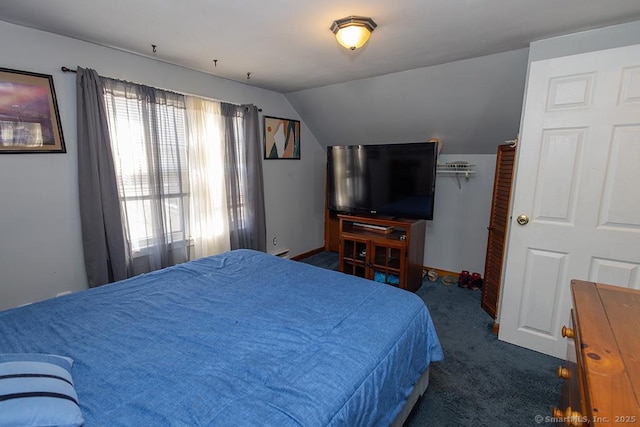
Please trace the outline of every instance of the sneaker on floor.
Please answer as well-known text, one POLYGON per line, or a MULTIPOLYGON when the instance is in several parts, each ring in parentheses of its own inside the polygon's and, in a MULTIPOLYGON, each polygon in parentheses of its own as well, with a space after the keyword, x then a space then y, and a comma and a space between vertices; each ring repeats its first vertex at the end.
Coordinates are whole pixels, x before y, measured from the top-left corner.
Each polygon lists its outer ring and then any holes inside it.
POLYGON ((468 289, 475 290, 479 289, 482 287, 483 281, 480 274, 475 272, 470 276, 468 283, 468 289))
POLYGON ((471 277, 468 270, 462 270, 458 277, 458 286, 462 288, 467 288, 469 284, 469 281, 471 277))

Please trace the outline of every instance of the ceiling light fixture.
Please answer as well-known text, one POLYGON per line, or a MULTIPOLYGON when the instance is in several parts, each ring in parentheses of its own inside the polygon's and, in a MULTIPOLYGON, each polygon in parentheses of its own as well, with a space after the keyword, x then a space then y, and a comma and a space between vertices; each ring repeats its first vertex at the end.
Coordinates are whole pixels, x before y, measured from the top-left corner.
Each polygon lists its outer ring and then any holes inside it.
POLYGON ((363 46, 367 41, 371 33, 378 25, 370 18, 357 16, 350 16, 348 17, 334 21, 331 27, 331 31, 335 34, 337 41, 343 46, 351 50, 354 50, 363 46))

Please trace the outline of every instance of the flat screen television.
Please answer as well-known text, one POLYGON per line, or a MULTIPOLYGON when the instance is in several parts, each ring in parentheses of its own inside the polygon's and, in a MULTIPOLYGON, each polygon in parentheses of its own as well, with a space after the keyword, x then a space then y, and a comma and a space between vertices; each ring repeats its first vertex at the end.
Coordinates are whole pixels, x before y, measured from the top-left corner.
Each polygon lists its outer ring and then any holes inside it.
POLYGON ((431 142, 394 144, 329 146, 327 151, 328 195, 328 208, 333 211, 352 214, 371 214, 404 218, 433 219, 437 156, 437 144, 431 142))

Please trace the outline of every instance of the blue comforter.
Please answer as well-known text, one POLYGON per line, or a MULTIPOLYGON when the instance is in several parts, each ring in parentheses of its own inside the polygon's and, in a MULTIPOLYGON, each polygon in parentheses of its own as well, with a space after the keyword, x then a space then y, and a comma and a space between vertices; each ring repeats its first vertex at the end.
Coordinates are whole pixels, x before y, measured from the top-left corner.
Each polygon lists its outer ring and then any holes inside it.
POLYGON ((418 377, 431 363, 444 357, 424 301, 412 293, 381 284, 252 251, 240 250, 191 262, 94 289, 0 312, 0 352, 42 352, 68 356, 75 360, 72 373, 87 426, 122 426, 297 425, 312 426, 335 425, 388 425, 400 411, 418 377))

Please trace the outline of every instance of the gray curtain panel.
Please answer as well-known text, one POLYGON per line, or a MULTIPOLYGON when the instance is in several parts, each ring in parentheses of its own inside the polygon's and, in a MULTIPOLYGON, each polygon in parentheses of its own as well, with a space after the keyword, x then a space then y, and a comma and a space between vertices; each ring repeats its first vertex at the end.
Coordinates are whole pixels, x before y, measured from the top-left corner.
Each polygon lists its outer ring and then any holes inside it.
POLYGON ((94 287, 129 277, 129 266, 117 187, 101 80, 95 70, 78 67, 76 79, 77 93, 77 125, 79 192, 84 257, 89 287, 94 287))
POLYGON ((258 111, 257 107, 252 105, 239 106, 226 103, 221 103, 222 110, 225 121, 225 138, 226 150, 225 172, 227 191, 231 245, 231 249, 252 249, 266 252, 266 228, 262 165, 262 153, 260 139, 258 111))

